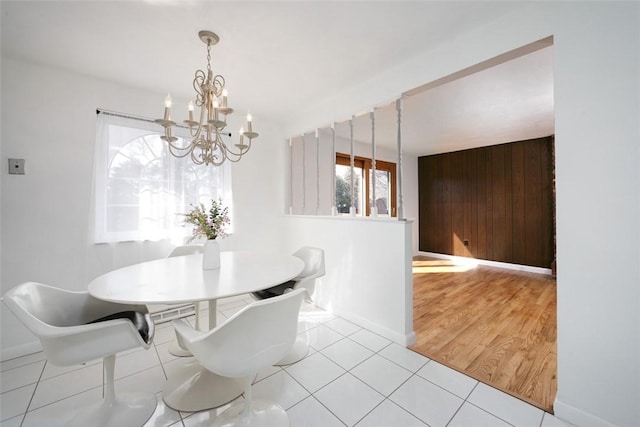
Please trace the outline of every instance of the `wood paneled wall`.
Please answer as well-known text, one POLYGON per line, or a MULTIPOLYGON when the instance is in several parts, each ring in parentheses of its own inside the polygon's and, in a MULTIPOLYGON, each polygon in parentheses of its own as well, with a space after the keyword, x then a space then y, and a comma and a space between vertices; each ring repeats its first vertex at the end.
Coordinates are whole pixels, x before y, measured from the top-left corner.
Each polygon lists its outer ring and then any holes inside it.
POLYGON ((554 201, 552 152, 553 148, 553 136, 430 156, 419 157, 419 249, 423 251, 549 268, 554 258, 554 201))

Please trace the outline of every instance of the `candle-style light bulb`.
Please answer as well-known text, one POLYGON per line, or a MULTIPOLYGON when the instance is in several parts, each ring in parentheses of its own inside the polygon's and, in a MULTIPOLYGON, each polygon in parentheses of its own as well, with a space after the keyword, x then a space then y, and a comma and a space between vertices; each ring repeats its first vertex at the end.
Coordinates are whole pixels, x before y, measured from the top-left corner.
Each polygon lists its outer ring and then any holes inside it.
POLYGON ((213 116, 215 121, 218 121, 218 117, 219 103, 217 98, 215 98, 213 104, 213 112, 214 112, 213 116))
POLYGON ((252 132, 252 116, 250 112, 247 115, 247 130, 248 132, 252 132))
POLYGON ((222 107, 227 108, 228 106, 227 102, 228 92, 225 88, 222 92, 222 107))
POLYGON ((172 104, 172 100, 170 94, 168 94, 164 101, 165 109, 164 116, 164 120, 170 120, 170 112, 172 104))
POLYGON ((244 132, 244 128, 241 126, 239 130, 239 136, 240 134, 239 141, 239 145, 243 145, 244 132))
POLYGON ((188 111, 189 121, 193 121, 193 120, 194 102, 191 99, 188 104, 188 111))

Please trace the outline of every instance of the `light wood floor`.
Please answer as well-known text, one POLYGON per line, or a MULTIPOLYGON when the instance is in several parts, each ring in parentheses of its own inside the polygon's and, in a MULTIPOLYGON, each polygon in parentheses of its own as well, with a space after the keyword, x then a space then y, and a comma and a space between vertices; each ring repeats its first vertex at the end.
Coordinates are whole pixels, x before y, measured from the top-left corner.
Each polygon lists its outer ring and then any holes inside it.
POLYGON ((417 352, 530 403, 550 413, 557 390, 556 373, 557 362, 556 341, 556 282, 551 276, 481 266, 465 271, 464 267, 454 266, 448 261, 418 257, 414 259, 414 327, 418 341, 411 348, 417 352))

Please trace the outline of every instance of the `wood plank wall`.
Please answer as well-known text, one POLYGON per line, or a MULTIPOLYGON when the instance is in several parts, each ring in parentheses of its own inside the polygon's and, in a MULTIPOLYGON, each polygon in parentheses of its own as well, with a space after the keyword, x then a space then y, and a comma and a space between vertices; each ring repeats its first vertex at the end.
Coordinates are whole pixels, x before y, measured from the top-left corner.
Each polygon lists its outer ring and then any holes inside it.
POLYGON ((419 250, 424 251, 525 265, 550 268, 554 257, 554 201, 552 152, 553 148, 553 136, 423 157, 418 158, 419 190, 419 250))

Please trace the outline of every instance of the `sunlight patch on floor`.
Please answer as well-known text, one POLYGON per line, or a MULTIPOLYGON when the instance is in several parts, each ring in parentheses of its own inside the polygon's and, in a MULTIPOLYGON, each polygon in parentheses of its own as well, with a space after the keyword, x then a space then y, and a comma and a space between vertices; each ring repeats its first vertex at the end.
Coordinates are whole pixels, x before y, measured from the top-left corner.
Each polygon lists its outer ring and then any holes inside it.
POLYGON ((478 263, 476 260, 470 259, 466 260, 417 260, 413 261, 413 274, 447 273, 464 272, 468 271, 477 267, 478 263))

